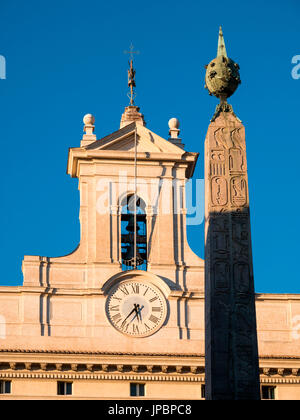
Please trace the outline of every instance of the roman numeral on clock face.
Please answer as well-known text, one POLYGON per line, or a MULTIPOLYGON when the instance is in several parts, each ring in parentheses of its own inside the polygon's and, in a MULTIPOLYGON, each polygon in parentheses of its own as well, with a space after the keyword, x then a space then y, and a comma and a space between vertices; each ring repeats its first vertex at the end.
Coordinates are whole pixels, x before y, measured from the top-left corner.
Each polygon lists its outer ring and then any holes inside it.
POLYGON ((159 298, 156 296, 152 298, 148 301, 152 303, 153 302, 159 298))
POLYGON ((125 294, 123 295, 129 295, 129 292, 125 286, 121 287, 120 286, 120 290, 125 294))
POLYGON ((152 307, 152 312, 161 312, 161 307, 152 307))
POLYGON ((120 307, 120 305, 115 305, 110 307, 110 311, 119 311, 120 307))
POLYGON ((152 315, 149 317, 149 321, 154 322, 152 323, 157 323, 159 320, 159 318, 155 317, 157 316, 152 315))
POLYGON ((133 333, 139 333, 139 329, 137 325, 133 324, 133 333))
POLYGON ((124 333, 125 332, 126 332, 128 328, 129 324, 125 319, 121 324, 120 327, 124 333))
POLYGON ((138 294, 139 294, 139 285, 137 284, 133 284, 131 285, 133 292, 133 293, 138 294))
POLYGON ((112 320, 117 323, 121 318, 121 314, 119 313, 116 314, 112 316, 112 320))

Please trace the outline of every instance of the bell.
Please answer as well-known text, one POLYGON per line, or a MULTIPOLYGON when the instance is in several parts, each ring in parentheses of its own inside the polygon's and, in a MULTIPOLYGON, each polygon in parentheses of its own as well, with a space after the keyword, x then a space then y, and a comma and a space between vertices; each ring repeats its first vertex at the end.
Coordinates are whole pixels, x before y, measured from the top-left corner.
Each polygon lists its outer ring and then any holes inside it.
POLYGON ((143 264, 144 263, 144 259, 141 256, 139 252, 138 247, 136 249, 136 262, 135 264, 134 247, 134 243, 130 243, 126 248, 127 248, 126 253, 122 255, 123 262, 125 265, 130 266, 138 266, 143 264))
MULTIPOLYGON (((126 225, 126 230, 129 232, 134 232, 134 215, 131 215, 130 219, 129 220, 127 227, 126 225)), ((137 222, 136 225, 136 231, 137 233, 140 229, 139 225, 138 224, 137 222)))

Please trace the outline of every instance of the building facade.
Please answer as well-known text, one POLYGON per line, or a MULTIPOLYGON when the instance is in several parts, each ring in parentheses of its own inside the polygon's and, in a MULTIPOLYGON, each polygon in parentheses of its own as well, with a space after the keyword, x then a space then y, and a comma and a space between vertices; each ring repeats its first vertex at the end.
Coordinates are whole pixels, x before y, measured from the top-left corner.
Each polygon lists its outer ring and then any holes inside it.
MULTIPOLYGON (((75 251, 62 257, 25 256, 22 265, 24 284, 19 287, 0 287, 0 399, 204 399, 205 374, 204 317, 204 261, 189 248, 186 233, 186 182, 192 177, 199 153, 186 152, 179 135, 179 124, 175 118, 169 121, 169 139, 164 139, 148 129, 138 107, 131 102, 122 115, 120 129, 98 141, 94 133, 95 119, 90 113, 84 117, 84 133, 80 146, 69 150, 67 172, 73 178, 77 178, 80 192, 80 217, 81 240, 75 251)), ((256 306, 261 390, 263 399, 300 399, 300 359, 297 317, 300 310, 300 295, 256 294, 256 306)))

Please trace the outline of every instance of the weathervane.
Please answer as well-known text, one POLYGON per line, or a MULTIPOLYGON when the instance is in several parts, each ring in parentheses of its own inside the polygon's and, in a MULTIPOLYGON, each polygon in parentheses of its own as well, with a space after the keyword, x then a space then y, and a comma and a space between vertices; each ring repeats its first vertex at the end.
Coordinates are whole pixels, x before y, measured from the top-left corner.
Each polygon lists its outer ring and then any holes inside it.
POLYGON ((128 71, 128 86, 130 89, 130 93, 129 91, 128 96, 130 100, 130 106, 134 106, 134 100, 136 96, 134 89, 136 87, 135 80, 135 76, 136 72, 134 68, 133 67, 133 54, 137 54, 141 53, 138 51, 134 51, 134 47, 132 43, 131 43, 130 47, 130 51, 124 51, 125 54, 129 54, 131 58, 129 64, 130 67, 128 71))
MULTIPOLYGON (((137 232, 138 228, 137 223, 137 129, 135 125, 134 146, 134 228, 133 232, 134 240, 134 254, 133 259, 131 263, 134 269, 137 269, 137 266, 141 264, 141 258, 138 251, 137 246, 137 232)), ((132 42, 130 46, 130 51, 124 51, 125 54, 129 54, 131 58, 129 64, 130 67, 128 71, 128 86, 130 89, 128 96, 130 100, 130 106, 134 106, 134 100, 136 96, 134 89, 136 87, 135 80, 135 76, 136 72, 133 66, 133 55, 141 53, 138 51, 134 51, 134 47, 132 42)), ((137 106, 137 110, 140 110, 137 106)))

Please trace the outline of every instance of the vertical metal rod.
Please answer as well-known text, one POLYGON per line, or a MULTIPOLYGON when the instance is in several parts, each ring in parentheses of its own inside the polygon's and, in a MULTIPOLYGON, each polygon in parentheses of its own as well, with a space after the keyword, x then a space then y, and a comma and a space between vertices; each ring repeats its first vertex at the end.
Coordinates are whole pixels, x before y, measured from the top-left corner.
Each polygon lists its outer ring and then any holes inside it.
POLYGON ((134 269, 136 269, 137 265, 137 131, 135 127, 135 145, 134 166, 134 269))

